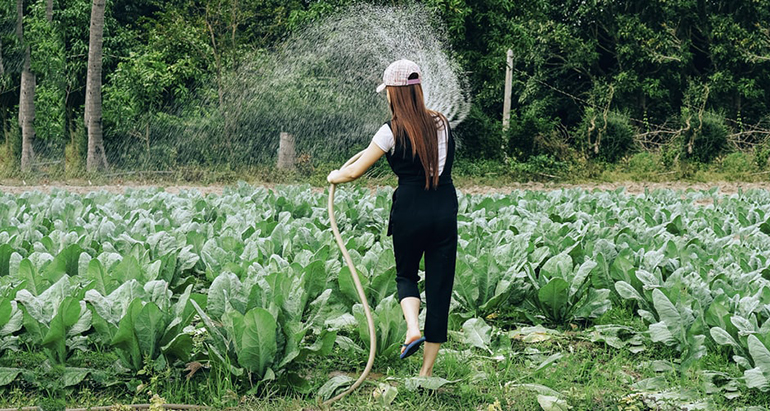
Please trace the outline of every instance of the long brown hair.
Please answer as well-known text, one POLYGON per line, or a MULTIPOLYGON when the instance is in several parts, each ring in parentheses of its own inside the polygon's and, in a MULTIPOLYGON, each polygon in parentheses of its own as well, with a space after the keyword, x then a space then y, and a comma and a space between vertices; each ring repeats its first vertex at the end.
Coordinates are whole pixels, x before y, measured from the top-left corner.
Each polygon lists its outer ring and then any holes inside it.
POLYGON ((437 131, 445 127, 446 121, 440 113, 427 109, 425 105, 421 84, 414 84, 405 86, 388 86, 392 116, 391 125, 397 143, 407 136, 411 144, 413 157, 418 156, 423 166, 425 173, 425 189, 438 187, 439 175, 439 165, 437 131))

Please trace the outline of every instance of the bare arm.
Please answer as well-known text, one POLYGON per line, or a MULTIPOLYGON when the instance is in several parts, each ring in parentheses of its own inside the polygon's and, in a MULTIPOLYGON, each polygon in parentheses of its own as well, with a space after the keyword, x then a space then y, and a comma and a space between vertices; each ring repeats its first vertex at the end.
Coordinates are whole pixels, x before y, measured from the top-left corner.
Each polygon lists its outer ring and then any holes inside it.
POLYGON ((352 164, 340 170, 333 170, 327 177, 327 181, 333 184, 338 184, 352 181, 358 178, 362 175, 378 160, 386 153, 373 142, 372 142, 367 148, 358 160, 357 160, 352 164))

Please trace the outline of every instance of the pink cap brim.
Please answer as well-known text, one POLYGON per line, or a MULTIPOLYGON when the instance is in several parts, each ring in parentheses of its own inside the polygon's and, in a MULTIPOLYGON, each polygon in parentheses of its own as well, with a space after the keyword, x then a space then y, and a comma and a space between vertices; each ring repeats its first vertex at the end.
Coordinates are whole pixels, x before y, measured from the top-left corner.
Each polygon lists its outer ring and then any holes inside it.
POLYGON ((383 91, 386 87, 386 84, 382 83, 384 84, 381 84, 377 87, 376 92, 379 93, 383 91))

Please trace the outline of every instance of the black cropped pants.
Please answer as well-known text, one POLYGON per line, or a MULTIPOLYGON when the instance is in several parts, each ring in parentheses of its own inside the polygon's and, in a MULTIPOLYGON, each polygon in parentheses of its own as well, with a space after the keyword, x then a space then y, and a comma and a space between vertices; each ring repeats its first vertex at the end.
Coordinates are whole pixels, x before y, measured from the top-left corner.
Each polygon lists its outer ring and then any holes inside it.
POLYGON ((407 297, 421 298, 418 286, 418 272, 420 260, 425 256, 425 277, 426 313, 424 333, 427 342, 442 343, 447 341, 447 324, 455 271, 457 247, 457 198, 454 186, 450 183, 441 185, 436 189, 425 190, 422 184, 400 185, 394 193, 388 233, 392 233, 397 273, 396 280, 399 301, 407 297))

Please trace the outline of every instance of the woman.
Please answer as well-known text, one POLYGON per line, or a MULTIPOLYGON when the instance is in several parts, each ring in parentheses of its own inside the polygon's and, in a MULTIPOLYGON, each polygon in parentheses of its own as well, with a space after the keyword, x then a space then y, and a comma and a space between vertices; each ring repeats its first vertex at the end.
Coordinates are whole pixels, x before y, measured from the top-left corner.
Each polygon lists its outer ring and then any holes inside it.
POLYGON ((330 183, 339 184, 357 179, 381 157, 385 154, 392 169, 398 176, 398 188, 394 191, 388 231, 393 237, 397 273, 396 280, 399 299, 407 325, 407 332, 401 358, 405 358, 415 353, 421 344, 425 342, 423 363, 419 376, 431 376, 434 363, 441 344, 447 341, 447 320, 454 278, 457 244, 457 199, 451 176, 455 145, 447 119, 440 113, 429 110, 425 107, 421 85, 422 76, 419 67, 410 60, 400 60, 391 64, 383 74, 383 82, 376 91, 386 90, 393 118, 380 128, 371 143, 358 160, 344 169, 332 171, 327 178, 330 183), (418 322, 421 301, 417 284, 419 263, 424 254, 425 260, 425 284, 426 304, 425 337, 421 335, 418 322))

